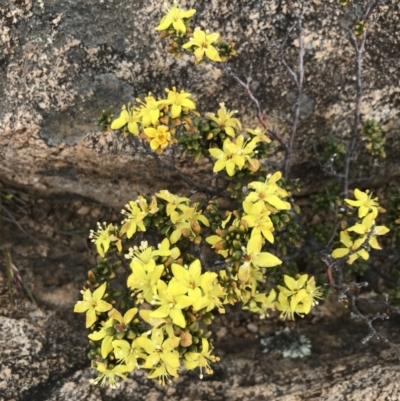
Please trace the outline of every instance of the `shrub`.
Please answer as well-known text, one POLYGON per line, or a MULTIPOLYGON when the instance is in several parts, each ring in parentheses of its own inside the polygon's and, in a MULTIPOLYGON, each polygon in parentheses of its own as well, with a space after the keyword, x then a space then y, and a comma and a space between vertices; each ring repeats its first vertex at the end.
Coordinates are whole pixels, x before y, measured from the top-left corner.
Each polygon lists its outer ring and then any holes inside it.
MULTIPOLYGON (((323 227, 304 227, 299 220, 300 210, 292 197, 299 189, 299 182, 288 179, 294 140, 299 121, 304 75, 303 13, 306 4, 287 0, 287 5, 296 22, 293 28, 299 38, 297 73, 282 59, 298 90, 288 139, 269 128, 262 117, 260 105, 249 87, 250 78, 245 82, 224 64, 235 55, 235 44, 225 42, 218 34, 190 27, 195 10, 183 10, 176 4, 169 8, 156 29, 161 39, 168 39, 167 52, 178 58, 185 52, 193 55, 195 64, 210 63, 221 66, 245 90, 257 110, 258 126, 244 127, 235 112, 222 103, 217 111, 201 114, 192 95, 181 88, 167 88, 165 96, 157 97, 150 92, 145 98, 124 106, 115 120, 113 108, 103 112, 97 124, 104 130, 120 130, 133 141, 143 141, 161 167, 175 170, 192 189, 190 196, 171 193, 166 189, 153 194, 144 194, 124 205, 121 224, 105 222, 89 234, 100 256, 99 264, 89 271, 87 284, 82 292, 84 298, 75 305, 75 312, 86 313, 86 328, 91 329, 89 358, 99 375, 95 381, 116 387, 116 376, 122 377, 139 367, 149 370, 148 378, 155 378, 163 385, 177 375, 181 364, 187 369, 200 369, 200 375, 213 373, 212 364, 220 360, 213 352, 209 327, 216 313, 225 313, 225 305, 238 303, 264 318, 274 310, 284 319, 307 315, 327 290, 317 286, 315 276, 301 272, 307 255, 320 283, 337 290, 340 300, 349 304, 354 315, 366 321, 373 335, 380 336, 371 323, 384 315, 367 318, 357 308, 357 296, 350 290, 364 285, 359 283, 346 284, 343 276, 346 264, 356 272, 359 261, 369 261, 371 249, 379 251, 378 237, 390 230, 376 221, 384 210, 369 190, 349 190, 349 175, 356 144, 361 134, 373 156, 385 156, 382 126, 373 120, 362 121, 359 106, 355 108, 353 128, 347 145, 328 138, 319 160, 322 170, 337 178, 338 185, 314 197, 314 207, 329 214, 323 227), (159 157, 171 147, 198 161, 208 159, 217 178, 212 186, 203 187, 159 157), (271 172, 264 162, 276 147, 284 151, 284 160, 280 169, 271 172), (130 273, 123 282, 124 265, 130 273), (328 279, 320 279, 323 269, 328 279)), ((357 74, 361 74, 361 64, 370 17, 378 2, 370 1, 363 9, 363 14, 348 33, 356 53, 357 74)), ((362 90, 358 85, 356 103, 361 102, 362 90)), ((339 0, 344 7, 350 2, 339 0)))

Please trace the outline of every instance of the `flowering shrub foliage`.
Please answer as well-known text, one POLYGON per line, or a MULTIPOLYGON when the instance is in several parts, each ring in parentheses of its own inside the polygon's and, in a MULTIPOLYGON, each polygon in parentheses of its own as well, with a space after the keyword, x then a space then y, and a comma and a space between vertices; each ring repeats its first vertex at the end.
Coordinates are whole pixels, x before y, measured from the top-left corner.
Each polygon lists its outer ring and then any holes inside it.
MULTIPOLYGON (((97 382, 115 387, 117 377, 125 378, 128 373, 140 368, 149 370, 148 378, 155 378, 163 385, 178 374, 181 365, 190 370, 199 369, 200 377, 213 372, 212 364, 220 359, 214 355, 208 328, 216 313, 225 313, 225 306, 240 302, 243 308, 265 317, 274 310, 284 319, 308 314, 322 294, 313 276, 306 274, 280 274, 280 279, 269 279, 269 271, 282 264, 286 248, 281 234, 285 232, 287 242, 297 243, 296 230, 289 229, 298 210, 293 201, 291 187, 279 171, 270 172, 261 164, 274 144, 262 127, 243 127, 236 114, 221 103, 218 111, 201 115, 191 94, 180 88, 167 88, 165 96, 156 98, 153 94, 123 107, 118 117, 111 122, 111 128, 142 139, 158 156, 174 144, 197 161, 204 157, 213 162, 213 171, 222 178, 224 185, 217 193, 200 197, 197 201, 163 190, 153 195, 143 195, 125 205, 120 224, 99 223, 97 230, 91 232, 90 236, 101 259, 97 267, 89 271, 87 286, 82 292, 83 299, 75 304, 75 312, 86 313, 86 326, 91 332, 89 357, 98 373, 97 382), (116 272, 124 263, 129 265, 129 275, 121 287, 116 272), (222 209, 218 195, 222 192, 230 195, 232 209, 222 209)), ((188 26, 196 10, 182 10, 174 3, 156 28, 162 38, 169 38, 167 51, 177 57, 184 51, 193 54, 195 63, 208 62, 222 63, 235 54, 234 45, 221 40, 220 35, 188 26)), ((367 260, 369 248, 380 249, 376 237, 388 232, 387 227, 375 225, 381 209, 376 198, 357 189, 354 193, 356 200, 346 199, 347 205, 358 210, 358 220, 349 229, 344 226, 332 258, 345 260, 350 264, 360 257, 367 260)), ((110 113, 103 112, 102 121, 110 122, 110 113)), ((357 28, 357 35, 362 35, 362 28, 357 28)))

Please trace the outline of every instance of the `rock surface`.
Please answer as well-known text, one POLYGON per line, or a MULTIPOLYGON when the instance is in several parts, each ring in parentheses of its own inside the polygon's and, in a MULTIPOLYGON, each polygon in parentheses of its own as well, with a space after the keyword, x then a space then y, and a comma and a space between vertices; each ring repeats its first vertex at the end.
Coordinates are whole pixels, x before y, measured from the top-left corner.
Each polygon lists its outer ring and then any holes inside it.
MULTIPOLYGON (((117 134, 101 134, 92 127, 101 110, 113 103, 116 108, 152 90, 156 94, 173 85, 195 94, 201 111, 212 111, 224 100, 230 109, 238 109, 247 124, 256 125, 249 99, 217 66, 204 65, 194 68, 189 56, 176 60, 167 55, 152 28, 163 14, 159 1, 87 0, 83 2, 68 0, 41 1, 23 0, 0 0, 0 181, 49 195, 80 195, 104 205, 119 207, 140 192, 150 192, 167 186, 172 192, 185 186, 174 174, 159 167, 151 157, 117 134)), ((196 374, 184 372, 171 386, 162 388, 147 379, 144 371, 135 372, 117 391, 90 385, 89 379, 93 377, 86 358, 86 336, 81 316, 73 315, 72 309, 88 265, 93 265, 94 255, 89 251, 84 233, 99 220, 110 220, 110 211, 81 200, 62 205, 53 200, 33 209, 34 219, 17 218, 33 239, 11 226, 6 234, 14 260, 31 286, 40 308, 19 297, 11 304, 4 279, 0 279, 0 401, 141 400, 257 400, 298 401, 399 400, 400 365, 382 344, 361 345, 366 329, 342 316, 322 320, 298 322, 294 328, 312 340, 312 354, 301 360, 284 359, 279 349, 267 354, 261 353, 258 336, 270 335, 283 326, 273 319, 263 322, 247 314, 222 316, 216 323, 216 346, 221 359, 212 376, 200 381, 196 374), (78 221, 83 229, 77 231, 70 221, 78 221)), ((336 1, 313 0, 306 16, 306 95, 302 101, 302 119, 291 174, 315 186, 322 178, 311 147, 325 134, 345 139, 349 132, 346 117, 351 116, 354 93, 354 56, 343 28, 353 18, 350 8, 341 9, 336 1)), ((282 2, 274 0, 248 2, 215 0, 211 2, 181 1, 182 6, 197 6, 196 24, 220 31, 224 38, 238 42, 238 55, 232 62, 232 68, 244 78, 252 62, 254 71, 252 88, 260 100, 264 115, 290 113, 294 88, 275 53, 265 46, 262 29, 271 41, 281 41, 292 22, 282 2)), ((379 9, 380 19, 371 29, 365 60, 365 99, 362 110, 365 117, 378 119, 387 129, 388 159, 373 164, 360 159, 361 175, 368 176, 371 184, 391 180, 400 175, 399 106, 398 69, 400 3, 390 0, 379 9)), ((175 161, 179 168, 196 173, 195 179, 208 186, 207 164, 194 165, 184 159, 175 161)), ((382 328, 395 343, 400 343, 397 323, 394 319, 382 328)), ((297 43, 294 37, 289 44, 286 57, 293 66, 297 43)), ((288 128, 270 116, 268 122, 287 136, 288 128)), ((171 154, 165 157, 171 163, 173 158, 171 154)))
MULTIPOLYGON (((7 284, 4 278, 4 259, 0 257, 0 401, 104 401, 153 400, 168 399, 172 401, 209 400, 224 401, 243 400, 314 401, 375 401, 398 400, 400 396, 400 363, 384 344, 371 341, 365 345, 361 343, 366 334, 366 326, 348 319, 348 311, 334 299, 329 299, 313 310, 312 316, 292 322, 283 322, 275 317, 260 320, 257 316, 236 308, 229 308, 226 315, 217 316, 211 327, 217 355, 222 359, 214 367, 215 373, 200 380, 197 372, 181 371, 178 379, 165 388, 148 379, 144 370, 135 371, 116 391, 89 384, 95 373, 89 367, 86 331, 84 327, 84 316, 73 313, 73 306, 80 297, 79 291, 89 268, 95 264, 96 252, 85 233, 99 220, 114 221, 119 217, 114 211, 85 200, 52 198, 35 198, 20 192, 14 192, 13 200, 5 202, 4 206, 14 216, 20 227, 6 221, 4 236, 6 243, 0 237, 0 244, 10 250, 13 262, 30 288, 39 306, 32 305, 20 295, 14 293, 14 302, 10 301, 7 284), (306 337, 311 343, 311 354, 301 359, 283 358, 282 341, 270 341, 269 352, 263 354, 260 338, 268 338, 286 327, 306 337)), ((375 322, 378 330, 396 344, 400 344, 399 321, 393 318, 383 323, 375 322)))
MULTIPOLYGON (((88 0, 84 2, 57 0, 50 2, 26 0, 1 0, 0 5, 0 175, 4 181, 46 193, 69 193, 82 195, 109 205, 120 206, 140 192, 151 192, 167 185, 172 190, 185 186, 176 175, 159 168, 152 158, 144 155, 127 140, 116 134, 101 135, 92 125, 102 110, 112 104, 117 107, 151 91, 160 95, 166 87, 184 88, 198 98, 200 111, 215 110, 219 102, 225 101, 230 109, 238 109, 244 121, 253 127, 257 124, 250 101, 240 87, 217 66, 206 64, 195 67, 189 55, 176 60, 165 52, 165 42, 158 41, 153 28, 163 13, 161 3, 157 1, 88 0)), ((354 101, 354 55, 345 30, 354 18, 351 6, 342 8, 336 0, 324 1, 312 0, 305 15, 306 75, 305 94, 301 102, 302 120, 296 140, 296 150, 293 157, 292 177, 300 178, 308 190, 315 188, 316 180, 324 179, 316 162, 312 144, 320 144, 322 136, 329 135, 345 140, 350 133, 346 118, 351 118, 354 101)), ((270 125, 287 137, 290 129, 270 114, 289 116, 294 95, 294 87, 276 52, 265 44, 265 34, 269 41, 280 43, 293 22, 283 2, 273 0, 244 2, 234 0, 206 2, 181 1, 182 7, 196 7, 195 24, 219 31, 224 38, 237 42, 238 54, 231 62, 232 67, 243 79, 253 64, 252 88, 270 125)), ((400 175, 398 160, 400 155, 399 128, 400 71, 398 67, 400 6, 396 0, 389 0, 379 7, 377 23, 371 26, 364 63, 365 96, 361 111, 366 118, 373 118, 382 123, 387 131, 387 159, 379 162, 364 156, 357 161, 361 177, 366 177, 369 186, 391 180, 400 175)), ((204 174, 204 163, 194 165, 189 161, 181 160, 179 166, 187 171, 197 174, 201 182, 210 177, 204 174)), ((298 40, 290 37, 285 55, 289 64, 295 68, 298 40)))
MULTIPOLYGON (((266 354, 261 353, 258 337, 237 323, 238 314, 232 315, 232 311, 225 317, 216 320, 216 325, 226 326, 231 333, 218 338, 215 345, 221 360, 216 366, 214 374, 201 380, 192 372, 181 372, 181 376, 170 385, 163 387, 147 379, 145 371, 141 370, 135 372, 115 390, 100 387, 89 382, 94 372, 87 366, 86 355, 85 333, 80 317, 74 316, 71 308, 66 308, 67 303, 55 309, 47 307, 37 308, 20 299, 16 305, 10 305, 1 282, 2 304, 0 315, 0 325, 2 329, 0 368, 0 401, 19 401, 38 400, 42 401, 133 400, 149 400, 168 399, 172 401, 207 400, 230 401, 235 400, 320 401, 357 401, 362 399, 372 401, 397 400, 400 396, 400 363, 382 345, 360 344, 366 329, 358 324, 344 320, 328 324, 319 321, 318 327, 312 324, 301 324, 294 329, 309 337, 312 343, 312 354, 302 359, 284 359, 279 349, 266 354)), ((271 335, 275 323, 254 320, 252 324, 258 324, 261 335, 271 335)), ((390 335, 396 342, 400 340, 394 321, 388 329, 390 335)))

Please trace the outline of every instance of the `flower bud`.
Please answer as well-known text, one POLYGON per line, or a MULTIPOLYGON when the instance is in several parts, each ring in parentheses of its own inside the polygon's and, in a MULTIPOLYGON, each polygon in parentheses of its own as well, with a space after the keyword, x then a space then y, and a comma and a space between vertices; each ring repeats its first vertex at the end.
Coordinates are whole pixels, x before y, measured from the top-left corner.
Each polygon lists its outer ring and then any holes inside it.
POLYGON ((96 282, 96 278, 95 275, 92 270, 89 270, 88 273, 88 281, 92 284, 94 284, 96 282))
POLYGON ((236 250, 232 255, 232 259, 235 261, 239 261, 242 257, 242 251, 240 250, 236 250))
POLYGON ((201 227, 195 220, 191 220, 190 222, 190 226, 192 230, 195 234, 199 234, 201 231, 201 227))
POLYGON ((116 332, 118 333, 114 336, 118 339, 119 339, 119 340, 124 338, 125 336, 125 332, 123 331, 119 331, 121 332, 116 332))
POLYGON ((190 237, 191 233, 191 231, 189 229, 185 228, 183 229, 182 229, 181 233, 183 237, 188 238, 190 237))
POLYGON ((192 335, 188 332, 186 332, 182 331, 180 335, 180 342, 179 344, 183 347, 189 347, 191 344, 192 346, 193 340, 192 335))
POLYGON ((210 313, 208 312, 203 316, 202 321, 204 324, 209 325, 211 324, 213 319, 213 315, 210 313))
POLYGON ((117 331, 114 327, 110 327, 106 330, 106 334, 110 336, 114 336, 117 332, 117 331))
POLYGON ((226 241, 221 239, 222 240, 213 245, 214 249, 219 250, 223 250, 227 249, 228 245, 226 241))
MULTIPOLYGON (((234 249, 235 248, 236 250, 240 249, 239 250, 242 248, 242 244, 241 241, 239 241, 235 239, 235 240, 232 241, 232 245, 234 249)), ((237 238, 237 236, 234 237, 237 238)))
POLYGON ((126 337, 131 340, 134 340, 137 336, 135 332, 131 329, 127 332, 127 336, 126 337))
POLYGON ((190 324, 189 328, 191 332, 195 333, 199 328, 199 323, 197 320, 195 321, 194 322, 190 324))
POLYGON ((91 350, 88 354, 88 356, 87 354, 89 360, 92 360, 96 358, 98 354, 96 350, 91 350))

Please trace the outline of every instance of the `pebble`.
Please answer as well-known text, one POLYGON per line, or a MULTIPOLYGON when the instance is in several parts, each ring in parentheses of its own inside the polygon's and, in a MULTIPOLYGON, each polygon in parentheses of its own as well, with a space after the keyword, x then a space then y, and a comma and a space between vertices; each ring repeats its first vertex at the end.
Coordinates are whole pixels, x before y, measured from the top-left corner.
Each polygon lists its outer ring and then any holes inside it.
POLYGON ((228 331, 226 327, 222 327, 217 331, 216 335, 219 340, 222 339, 226 336, 228 331))
POLYGON ((99 218, 99 217, 101 213, 101 208, 97 207, 96 207, 91 210, 90 215, 94 218, 99 218))
POLYGON ((249 323, 248 325, 247 323, 247 328, 250 332, 255 333, 259 332, 258 331, 258 325, 254 323, 249 323))
POLYGON ((90 211, 90 207, 88 206, 83 206, 78 209, 77 214, 83 216, 87 215, 90 211))

